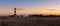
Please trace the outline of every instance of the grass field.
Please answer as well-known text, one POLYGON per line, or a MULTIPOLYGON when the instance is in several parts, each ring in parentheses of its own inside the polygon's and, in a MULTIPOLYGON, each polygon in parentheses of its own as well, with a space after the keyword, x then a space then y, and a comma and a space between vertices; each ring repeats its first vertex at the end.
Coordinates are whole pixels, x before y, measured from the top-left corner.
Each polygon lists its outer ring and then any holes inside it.
POLYGON ((10 17, 5 19, 4 20, 0 18, 0 24, 1 22, 0 26, 60 26, 60 18, 59 17, 55 17, 54 19, 54 17, 48 18, 14 18, 10 17))

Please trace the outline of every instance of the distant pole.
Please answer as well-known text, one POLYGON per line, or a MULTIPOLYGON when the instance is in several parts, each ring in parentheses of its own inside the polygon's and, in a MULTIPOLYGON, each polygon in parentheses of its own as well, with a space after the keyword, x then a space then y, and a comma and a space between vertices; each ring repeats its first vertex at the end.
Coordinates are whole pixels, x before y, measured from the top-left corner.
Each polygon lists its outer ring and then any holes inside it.
POLYGON ((14 17, 16 17, 16 8, 14 8, 14 17))

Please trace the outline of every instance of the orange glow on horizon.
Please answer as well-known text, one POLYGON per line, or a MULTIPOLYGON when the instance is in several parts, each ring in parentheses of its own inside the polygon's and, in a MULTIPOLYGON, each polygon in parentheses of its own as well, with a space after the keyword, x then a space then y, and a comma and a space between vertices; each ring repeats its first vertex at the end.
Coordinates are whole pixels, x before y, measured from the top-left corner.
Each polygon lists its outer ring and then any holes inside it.
MULTIPOLYGON (((49 14, 56 15, 60 15, 60 11, 55 11, 43 10, 45 11, 41 10, 21 10, 19 11, 18 9, 17 14, 44 14, 51 15, 49 14)), ((0 14, 14 14, 14 11, 10 10, 12 11, 0 11, 0 14)))
POLYGON ((43 10, 45 11, 41 10, 27 10, 25 11, 17 11, 17 14, 43 14, 52 15, 50 14, 55 15, 60 15, 60 11, 53 11, 43 10))

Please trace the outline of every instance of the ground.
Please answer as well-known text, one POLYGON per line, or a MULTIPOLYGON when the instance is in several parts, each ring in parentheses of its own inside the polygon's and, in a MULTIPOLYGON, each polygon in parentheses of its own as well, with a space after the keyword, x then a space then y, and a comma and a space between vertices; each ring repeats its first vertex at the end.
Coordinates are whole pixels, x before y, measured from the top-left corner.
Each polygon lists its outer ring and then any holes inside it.
POLYGON ((48 18, 16 18, 18 17, 14 18, 10 17, 5 19, 3 20, 4 19, 0 19, 0 26, 60 26, 60 18, 58 17, 52 18, 54 17, 48 18))

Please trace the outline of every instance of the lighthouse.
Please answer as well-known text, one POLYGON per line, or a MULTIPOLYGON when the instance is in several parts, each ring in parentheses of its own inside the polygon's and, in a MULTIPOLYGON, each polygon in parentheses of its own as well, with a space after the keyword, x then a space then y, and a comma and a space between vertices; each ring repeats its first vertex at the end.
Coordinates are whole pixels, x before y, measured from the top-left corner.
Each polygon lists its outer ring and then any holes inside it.
POLYGON ((16 8, 14 8, 14 17, 16 17, 16 8))
POLYGON ((16 10, 24 10, 22 8, 20 9, 14 8, 14 17, 17 17, 16 10))

